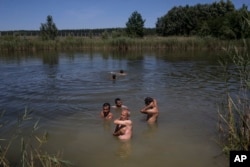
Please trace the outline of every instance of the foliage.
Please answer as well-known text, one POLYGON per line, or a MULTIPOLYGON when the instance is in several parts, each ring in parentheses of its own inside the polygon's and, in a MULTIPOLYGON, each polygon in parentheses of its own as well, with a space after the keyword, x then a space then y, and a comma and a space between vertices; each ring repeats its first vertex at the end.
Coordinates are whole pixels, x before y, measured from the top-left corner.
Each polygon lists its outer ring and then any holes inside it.
POLYGON ((192 6, 187 5, 183 7, 184 6, 175 7, 168 11, 168 13, 163 16, 158 18, 156 24, 156 30, 157 34, 164 36, 177 35, 188 35, 211 36, 226 39, 237 39, 246 38, 250 37, 250 30, 245 27, 246 24, 244 22, 245 18, 249 18, 249 12, 246 5, 243 5, 241 9, 236 10, 232 2, 228 0, 225 2, 222 0, 219 2, 215 2, 211 4, 199 4, 192 6))
POLYGON ((144 35, 144 27, 145 19, 144 21, 141 15, 141 14, 136 11, 134 11, 129 18, 127 23, 126 24, 126 31, 128 35, 128 36, 133 37, 143 37, 144 35))
POLYGON ((102 34, 102 39, 108 39, 109 37, 109 35, 107 31, 104 31, 102 34))
POLYGON ((68 161, 62 159, 62 153, 59 151, 57 154, 53 155, 50 154, 45 151, 43 151, 42 146, 48 142, 48 133, 46 130, 42 135, 38 132, 40 128, 39 126, 40 118, 34 123, 33 127, 29 126, 32 120, 33 122, 32 115, 33 110, 26 108, 23 114, 19 116, 18 115, 17 124, 13 124, 8 121, 4 116, 6 111, 3 111, 0 115, 0 123, 1 133, 8 132, 5 138, 0 138, 0 166, 3 167, 19 166, 28 167, 53 167, 72 166, 72 163, 68 161), (14 154, 15 159, 8 157, 12 154, 14 154))
POLYGON ((218 125, 219 129, 219 135, 223 150, 227 154, 229 154, 229 151, 236 150, 250 150, 250 104, 249 106, 250 98, 250 58, 248 52, 247 46, 244 41, 244 48, 240 50, 236 47, 230 47, 224 51, 228 54, 225 56, 221 56, 219 61, 224 72, 224 77, 227 88, 225 100, 218 111, 219 119, 218 125), (229 81, 234 77, 238 82, 238 91, 236 92, 230 89, 229 81))
POLYGON ((45 23, 41 23, 40 32, 40 36, 41 34, 42 39, 47 40, 55 40, 56 36, 57 38, 58 32, 56 25, 53 21, 53 20, 52 16, 48 15, 47 18, 47 22, 45 23))
MULTIPOLYGON (((224 78, 227 88, 227 92, 226 101, 221 105, 221 109, 218 110, 219 120, 218 124, 220 141, 222 145, 224 153, 228 155, 230 151, 235 150, 243 150, 250 151, 250 104, 249 106, 250 98, 250 57, 248 53, 248 48, 245 40, 243 40, 243 48, 238 49, 237 47, 230 47, 224 50, 227 52, 226 56, 221 56, 219 61, 224 72, 224 78), (233 77, 237 77, 239 92, 234 92, 230 89, 229 80, 233 78, 233 77)), ((250 28, 250 22, 248 18, 243 18, 246 19, 242 21, 245 23, 240 25, 245 25, 244 29, 250 28)))
POLYGON ((1 31, 0 36, 30 36, 34 37, 39 35, 45 40, 53 40, 58 37, 64 37, 69 35, 77 37, 88 37, 92 39, 96 37, 102 37, 105 39, 110 36, 117 37, 125 36, 124 32, 126 32, 129 37, 144 37, 145 35, 152 36, 160 35, 161 36, 188 36, 213 37, 226 40, 233 39, 250 38, 250 29, 246 27, 245 20, 250 18, 250 14, 245 4, 244 3, 240 9, 236 10, 231 0, 219 0, 221 1, 216 1, 210 4, 197 4, 193 6, 185 5, 187 6, 175 6, 164 15, 158 18, 157 17, 155 28, 144 28, 145 19, 143 21, 141 14, 136 11, 131 14, 124 28, 118 28, 80 29, 76 30, 76 29, 57 30, 55 23, 54 23, 51 15, 47 16, 47 23, 42 23, 39 31, 32 30, 8 31, 1 31))

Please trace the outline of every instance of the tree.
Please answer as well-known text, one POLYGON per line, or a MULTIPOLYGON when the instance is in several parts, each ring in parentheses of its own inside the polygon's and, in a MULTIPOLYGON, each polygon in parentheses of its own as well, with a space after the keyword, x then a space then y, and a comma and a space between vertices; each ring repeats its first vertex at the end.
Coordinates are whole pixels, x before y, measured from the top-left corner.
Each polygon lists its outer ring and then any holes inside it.
POLYGON ((40 32, 41 37, 45 40, 55 40, 56 36, 57 38, 58 30, 54 22, 53 23, 53 19, 51 15, 48 15, 47 18, 47 23, 41 23, 40 32))
MULTIPOLYGON (((164 36, 178 35, 182 36, 185 35, 189 36, 190 35, 197 35, 206 36, 221 37, 229 39, 240 38, 240 36, 238 32, 242 32, 242 28, 244 28, 244 24, 241 29, 237 24, 242 19, 234 19, 237 15, 241 16, 243 15, 239 15, 239 11, 236 10, 231 0, 220 0, 219 2, 215 2, 210 4, 199 4, 192 6, 187 5, 183 7, 184 6, 173 7, 168 13, 161 17, 157 19, 156 26, 156 30, 157 34, 164 36)), ((246 17, 247 10, 244 10, 243 16, 246 17)), ((245 36, 249 33, 244 32, 245 36)))
POLYGON ((145 20, 143 20, 141 14, 136 11, 134 11, 131 15, 126 24, 126 31, 129 36, 134 37, 143 37, 144 35, 144 26, 145 20))

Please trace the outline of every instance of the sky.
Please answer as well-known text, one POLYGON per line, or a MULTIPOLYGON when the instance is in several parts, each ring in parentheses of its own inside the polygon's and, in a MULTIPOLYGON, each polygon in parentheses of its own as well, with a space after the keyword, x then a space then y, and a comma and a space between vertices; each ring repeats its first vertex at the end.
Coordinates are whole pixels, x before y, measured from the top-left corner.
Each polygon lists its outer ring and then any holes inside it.
MULTIPOLYGON (((187 5, 192 6, 198 4, 210 4, 214 2, 219 2, 219 0, 87 0, 89 1, 83 0, 0 0, 0 31, 19 30, 39 30, 42 23, 46 23, 47 16, 51 15, 55 24, 59 30, 68 29, 85 29, 108 28, 126 27, 126 23, 133 12, 136 11, 141 14, 142 17, 145 21, 144 27, 149 28, 154 28, 157 18, 164 16, 167 12, 175 6, 183 6, 187 5)), ((250 8, 250 0, 231 0, 237 10, 244 4, 250 8)))

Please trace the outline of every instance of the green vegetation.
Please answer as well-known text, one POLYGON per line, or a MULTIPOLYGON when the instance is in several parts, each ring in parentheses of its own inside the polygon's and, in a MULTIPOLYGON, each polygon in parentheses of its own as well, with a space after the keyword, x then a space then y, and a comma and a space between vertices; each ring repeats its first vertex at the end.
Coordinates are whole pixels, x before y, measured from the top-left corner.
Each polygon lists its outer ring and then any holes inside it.
POLYGON ((220 139, 224 152, 228 155, 230 150, 250 150, 250 108, 249 104, 250 98, 250 58, 246 49, 246 48, 240 52, 237 48, 228 48, 227 51, 227 56, 222 58, 220 62, 224 70, 225 74, 225 82, 227 83, 233 77, 239 78, 239 89, 238 94, 236 91, 236 96, 230 89, 230 85, 227 85, 227 90, 225 99, 227 100, 222 103, 222 106, 218 113, 219 113, 219 125, 220 139))
POLYGON ((134 11, 128 20, 127 24, 126 22, 126 28, 127 26, 126 31, 128 36, 131 37, 143 37, 144 35, 144 26, 145 20, 143 20, 141 14, 136 11, 134 11))
POLYGON ((47 18, 47 23, 42 23, 40 29, 40 34, 42 38, 42 39, 47 40, 55 40, 56 36, 57 38, 58 31, 56 26, 54 22, 53 23, 53 19, 52 16, 48 15, 47 18))
POLYGON ((249 12, 246 5, 243 5, 241 9, 236 10, 232 2, 228 0, 225 2, 222 0, 219 2, 215 2, 211 4, 199 4, 192 6, 185 5, 185 7, 181 6, 172 8, 167 14, 157 19, 156 26, 156 31, 158 35, 165 36, 171 36, 175 35, 182 36, 186 36, 195 35, 203 37, 204 36, 210 36, 223 39, 233 39, 250 38, 250 29, 245 28, 246 24, 242 24, 242 21, 250 17, 249 12))
POLYGON ((26 167, 55 167, 72 166, 71 162, 63 160, 61 151, 55 154, 50 154, 43 150, 43 146, 48 142, 48 133, 45 131, 41 136, 41 132, 39 132, 39 120, 34 123, 32 127, 29 125, 33 122, 32 115, 32 111, 26 108, 23 115, 19 116, 16 124, 8 124, 9 122, 4 116, 5 112, 3 111, 0 115, 0 129, 2 133, 9 132, 3 137, 5 138, 0 138, 0 166, 3 167, 19 166, 26 167))
MULTIPOLYGON (((179 37, 175 36, 169 37, 148 37, 140 38, 118 37, 114 38, 104 34, 104 37, 73 37, 71 36, 58 38, 55 40, 43 40, 39 37, 28 37, 30 38, 16 37, 8 36, 0 37, 0 51, 3 52, 26 51, 40 51, 44 50, 49 51, 83 50, 111 50, 109 51, 116 50, 150 50, 199 50, 221 50, 222 47, 226 47, 231 44, 236 46, 241 47, 242 41, 240 40, 222 40, 215 38, 186 37, 179 37)), ((250 39, 246 40, 246 42, 249 46, 250 39)))
POLYGON ((219 116, 219 124, 220 140, 222 144, 223 150, 228 155, 230 150, 250 150, 250 104, 249 106, 250 98, 250 58, 248 52, 246 44, 240 52, 236 47, 226 49, 227 55, 220 58, 220 63, 223 68, 225 79, 225 83, 227 84, 226 97, 223 99, 226 99, 222 104, 218 112, 219 116), (228 81, 235 77, 238 82, 238 92, 234 92, 230 88, 228 81))
MULTIPOLYGON (((163 16, 158 18, 156 24, 156 28, 145 28, 144 25, 145 21, 139 12, 134 11, 128 19, 126 24, 126 28, 114 28, 102 29, 58 30, 51 15, 47 16, 47 22, 41 24, 40 31, 9 31, 0 33, 0 51, 28 51, 51 50, 64 50, 68 49, 73 50, 93 49, 112 50, 131 50, 174 49, 190 50, 191 49, 219 49, 222 47, 228 47, 228 45, 234 45, 237 47, 241 47, 240 38, 250 39, 250 28, 247 28, 247 22, 244 20, 249 20, 250 16, 247 6, 243 4, 242 8, 236 10, 232 2, 228 0, 225 2, 222 0, 219 2, 215 2, 211 4, 199 4, 192 6, 184 6, 174 7, 163 16)), ((248 45, 250 40, 245 40, 248 45)))
MULTIPOLYGON (((250 98, 250 57, 248 53, 248 46, 244 39, 243 41, 243 48, 239 49, 236 47, 229 47, 225 50, 227 54, 223 56, 221 56, 219 61, 223 70, 224 74, 224 80, 226 84, 226 97, 222 98, 224 99, 218 111, 219 119, 219 125, 218 123, 220 141, 224 151, 228 156, 230 151, 235 150, 241 150, 250 151, 250 104, 249 106, 250 98), (234 90, 230 89, 229 81, 234 79, 238 85, 238 89, 234 90)), ((250 22, 248 18, 242 21, 245 23, 246 29, 250 29, 250 22)))

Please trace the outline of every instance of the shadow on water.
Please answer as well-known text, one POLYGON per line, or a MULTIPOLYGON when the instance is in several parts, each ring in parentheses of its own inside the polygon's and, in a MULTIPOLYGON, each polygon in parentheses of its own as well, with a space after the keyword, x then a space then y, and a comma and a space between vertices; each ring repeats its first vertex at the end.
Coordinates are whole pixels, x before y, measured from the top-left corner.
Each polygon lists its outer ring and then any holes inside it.
POLYGON ((46 55, 46 53, 42 56, 43 62, 43 64, 47 64, 51 66, 56 65, 59 63, 59 55, 56 53, 51 53, 53 54, 49 53, 51 54, 47 53, 46 55))

